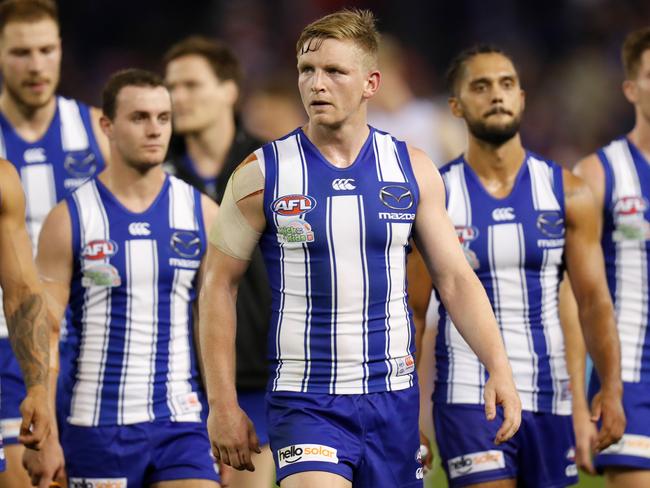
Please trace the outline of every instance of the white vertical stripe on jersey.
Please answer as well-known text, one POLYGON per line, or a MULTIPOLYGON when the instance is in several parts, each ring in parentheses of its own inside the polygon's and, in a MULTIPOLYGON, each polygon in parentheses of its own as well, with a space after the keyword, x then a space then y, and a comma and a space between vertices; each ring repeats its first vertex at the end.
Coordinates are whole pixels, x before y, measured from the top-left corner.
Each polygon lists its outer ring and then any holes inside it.
MULTIPOLYGON (((622 378, 625 382, 640 382, 641 361, 646 328, 648 308, 648 290, 647 259, 644 241, 625 240, 616 243, 616 317, 621 340, 622 378)), ((612 141, 604 150, 614 174, 614 189, 612 196, 614 202, 623 197, 642 197, 641 189, 633 159, 625 140, 612 141)))
POLYGON ((61 136, 62 146, 64 151, 77 151, 89 149, 89 139, 80 113, 78 104, 74 100, 66 99, 62 97, 57 97, 58 106, 61 122, 61 136))
POLYGON ((363 332, 365 344, 365 353, 363 358, 364 372, 364 393, 367 393, 368 380, 369 376, 369 369, 368 364, 369 360, 368 325, 369 302, 370 288, 366 243, 366 233, 365 210, 363 199, 363 195, 359 195, 359 211, 361 222, 361 260, 363 264, 363 273, 365 293, 365 299, 363 305, 362 321, 363 327, 363 332))
POLYGON ((375 158, 377 166, 378 177, 380 181, 393 182, 406 182, 407 179, 403 171, 397 156, 396 146, 390 135, 374 132, 374 139, 375 158))
POLYGON ((264 152, 262 148, 255 150, 254 154, 257 159, 260 170, 263 176, 265 177, 266 175, 265 159, 264 152))
POLYGON ((22 167, 21 171, 21 179, 24 189, 26 200, 26 217, 28 229, 34 252, 37 245, 38 236, 44 220, 48 213, 56 204, 56 191, 53 168, 50 164, 33 164, 22 167))
MULTIPOLYGON (((287 391, 300 391, 304 374, 304 361, 306 357, 304 336, 305 332, 305 311, 308 307, 305 274, 305 257, 303 246, 290 247, 282 245, 282 265, 284 300, 280 313, 280 323, 278 329, 278 353, 281 359, 277 381, 278 388, 287 391)), ((276 142, 278 164, 277 181, 278 196, 297 194, 304 195, 303 180, 307 178, 303 168, 297 135, 276 142)), ((297 217, 276 215, 276 222, 278 226, 286 225, 297 217)))
MULTIPOLYGON (((559 320, 558 299, 558 270, 561 265, 564 252, 563 248, 544 249, 543 265, 540 271, 541 301, 541 318, 549 359, 551 376, 553 384, 553 413, 565 415, 571 413, 571 405, 570 396, 562 397, 562 392, 566 390, 562 384, 568 380, 568 373, 566 368, 564 338, 559 320)), ((553 170, 548 164, 533 157, 529 157, 527 162, 531 178, 531 186, 534 208, 539 211, 561 211, 561 206, 553 190, 553 170)))
POLYGON ((4 135, 0 129, 0 157, 5 158, 6 160, 7 157, 6 146, 4 138, 4 135))
MULTIPOLYGON (((307 243, 302 243, 303 252, 306 265, 306 274, 305 278, 306 286, 306 291, 305 296, 307 302, 305 332, 305 357, 306 365, 301 390, 306 391, 311 371, 311 357, 310 353, 311 347, 311 334, 312 314, 311 265, 310 252, 307 243)), ((308 176, 308 170, 301 140, 297 137, 296 139, 300 155, 303 173, 305 175, 304 188, 304 194, 309 195, 308 176)))
POLYGON ((129 424, 146 421, 153 419, 152 404, 153 384, 152 380, 155 372, 155 360, 157 341, 158 309, 158 261, 156 241, 148 239, 133 239, 125 242, 128 291, 127 302, 127 330, 120 388, 118 424, 129 424), (141 401, 144 395, 146 402, 141 401))
POLYGON ((178 229, 194 231, 199 229, 197 219, 202 217, 195 212, 194 189, 177 178, 170 178, 170 193, 169 198, 170 202, 169 209, 169 217, 170 227, 174 229, 178 229))
POLYGON ((563 383, 569 380, 566 366, 564 338, 559 318, 558 303, 558 271, 563 258, 563 248, 550 248, 544 250, 543 264, 540 273, 541 297, 541 318, 550 364, 550 368, 553 385, 553 413, 563 415, 571 414, 571 403, 570 396, 562 398, 561 394, 564 390, 563 383))
MULTIPOLYGON (((84 306, 81 319, 83 324, 79 354, 77 376, 72 396, 69 422, 75 425, 91 426, 98 424, 101 405, 101 395, 107 354, 111 308, 110 289, 105 287, 89 287, 85 289, 84 306)), ((89 241, 97 239, 110 239, 110 229, 106 212, 94 182, 88 182, 80 187, 73 195, 80 222, 80 239, 82 246, 89 241)), ((108 263, 108 257, 101 262, 108 263)), ((82 262, 82 267, 87 263, 82 262)))
POLYGON ((531 175, 531 185, 533 197, 534 208, 537 210, 559 211, 561 207, 553 191, 553 170, 548 164, 533 157, 529 157, 527 162, 530 175, 531 175))
POLYGON ((367 337, 365 333, 360 333, 364 323, 363 308, 359 307, 359 303, 364 303, 364 270, 367 264, 363 262, 360 246, 354 244, 362 241, 358 195, 341 195, 330 198, 330 216, 331 238, 334 272, 337 277, 334 293, 337 307, 335 319, 336 361, 336 384, 334 390, 335 395, 353 389, 365 392, 364 377, 364 350, 367 350, 367 337), (343 390, 339 391, 340 386, 343 390))
MULTIPOLYGON (((521 223, 491 225, 488 229, 488 241, 491 273, 494 293, 494 309, 497 320, 501 326, 503 339, 511 361, 515 382, 520 392, 537 392, 537 356, 534 350, 528 317, 528 297, 524 269, 525 253, 521 223), (520 322, 524 317, 524 325, 520 322)), ((521 394, 522 409, 536 411, 536 394, 521 394)))
MULTIPOLYGON (((387 306, 389 327, 387 332, 389 337, 388 351, 391 358, 403 358, 410 354, 411 332, 407 309, 404 302, 406 293, 404 286, 406 268, 405 264, 406 254, 405 246, 407 245, 410 234, 411 223, 389 223, 389 246, 387 260, 388 267, 389 295, 387 306)), ((406 374, 398 376, 398 370, 394 367, 391 372, 389 381, 392 389, 400 389, 406 384, 411 385, 412 375, 406 374)))
POLYGON ((191 337, 188 333, 188 326, 190 319, 188 315, 188 304, 190 297, 189 291, 196 273, 194 270, 176 269, 174 273, 174 280, 171 292, 170 306, 171 319, 167 380, 166 384, 167 392, 167 404, 172 414, 170 418, 174 421, 196 422, 200 420, 200 412, 183 412, 183 406, 188 394, 192 393, 192 386, 190 382, 192 345, 190 341, 191 337))
MULTIPOLYGON (((450 330, 447 333, 448 340, 447 345, 450 365, 448 383, 455 385, 449 387, 448 394, 449 400, 455 403, 462 403, 467 402, 471 403, 483 401, 482 391, 485 380, 485 372, 484 367, 452 323, 448 316, 450 330)), ((464 165, 456 163, 445 175, 445 181, 448 192, 448 212, 454 224, 472 226, 472 213, 471 202, 466 183, 464 165)))

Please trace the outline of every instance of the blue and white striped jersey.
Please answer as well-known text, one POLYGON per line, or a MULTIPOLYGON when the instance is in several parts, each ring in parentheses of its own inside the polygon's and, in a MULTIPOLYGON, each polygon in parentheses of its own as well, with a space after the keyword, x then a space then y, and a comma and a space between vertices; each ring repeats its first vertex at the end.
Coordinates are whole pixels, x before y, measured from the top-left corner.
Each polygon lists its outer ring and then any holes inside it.
MULTIPOLYGON (((56 97, 57 107, 53 120, 42 138, 34 142, 28 142, 18 135, 7 119, 0 112, 0 157, 7 159, 15 165, 20 176, 26 198, 26 220, 27 228, 35 248, 37 244, 39 232, 45 217, 56 204, 87 179, 100 172, 105 165, 92 129, 89 107, 77 101, 60 97, 56 97)), ((7 338, 6 324, 3 313, 0 309, 0 338, 7 338)))
POLYGON ((605 174, 604 220, 602 240, 609 289, 614 304, 621 345, 622 369, 622 379, 626 382, 641 382, 650 383, 650 230, 650 163, 627 138, 619 138, 597 152, 605 174))
MULTIPOLYGON (((485 190, 478 177, 462 157, 446 165, 441 170, 447 190, 447 208, 466 256, 485 288, 495 313, 512 367, 524 410, 562 414, 571 414, 571 398, 564 354, 564 343, 558 312, 558 290, 563 270, 565 226, 564 196, 561 166, 528 153, 519 171, 511 193, 505 198, 495 198, 485 190)), ((484 368, 452 323, 448 314, 441 305, 436 351, 437 376, 434 402, 483 404, 483 390, 487 376, 484 368)))
POLYGON ((415 384, 414 359, 414 331, 407 303, 405 267, 411 233, 419 196, 406 145, 371 127, 369 136, 355 161, 345 170, 331 165, 300 129, 254 152, 265 175, 264 207, 267 223, 260 244, 267 265, 273 296, 269 346, 271 369, 270 389, 276 391, 293 391, 338 394, 354 394, 405 389, 415 384))
POLYGON ((207 246, 199 192, 180 180, 168 175, 160 193, 149 209, 139 214, 126 210, 98 179, 91 179, 65 199, 71 219, 74 266, 70 297, 71 321, 69 334, 74 336, 73 382, 66 410, 70 424, 85 426, 130 424, 168 418, 174 421, 199 421, 204 396, 200 387, 194 346, 192 308, 195 301, 197 272, 207 246))

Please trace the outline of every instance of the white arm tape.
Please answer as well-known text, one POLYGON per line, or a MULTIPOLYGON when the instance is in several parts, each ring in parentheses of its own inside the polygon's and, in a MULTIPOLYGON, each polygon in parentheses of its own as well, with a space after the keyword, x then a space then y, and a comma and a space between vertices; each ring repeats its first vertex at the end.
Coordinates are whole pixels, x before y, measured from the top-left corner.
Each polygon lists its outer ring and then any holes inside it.
POLYGON ((212 227, 209 237, 209 241, 224 253, 241 260, 250 260, 262 234, 252 227, 237 205, 238 201, 264 190, 264 179, 256 159, 248 158, 231 176, 228 182, 216 221, 212 227))

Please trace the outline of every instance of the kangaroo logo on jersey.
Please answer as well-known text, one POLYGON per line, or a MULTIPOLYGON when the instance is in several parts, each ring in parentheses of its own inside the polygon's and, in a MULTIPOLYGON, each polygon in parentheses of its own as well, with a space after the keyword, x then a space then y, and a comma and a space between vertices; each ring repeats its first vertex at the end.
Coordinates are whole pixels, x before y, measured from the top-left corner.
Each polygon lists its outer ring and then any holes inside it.
POLYGON ((540 232, 549 237, 554 238, 558 238, 564 236, 565 231, 563 214, 558 211, 542 212, 537 218, 536 225, 540 232))
POLYGON ((316 205, 316 201, 314 198, 307 195, 292 194, 284 196, 278 198, 271 204, 271 208, 274 213, 284 216, 298 216, 309 212, 314 209, 316 205))
POLYGON ((150 228, 150 224, 147 222, 134 222, 128 225, 128 230, 131 236, 149 236, 151 233, 150 228))
POLYGON ((384 205, 395 210, 406 210, 412 207, 414 202, 413 194, 407 187, 399 185, 388 185, 381 188, 379 192, 379 198, 384 205))
POLYGON ((514 209, 511 207, 500 207, 502 208, 497 208, 492 211, 492 216, 493 220, 498 221, 509 221, 515 219, 514 209))
POLYGON ((342 179, 337 179, 333 180, 332 185, 332 189, 341 191, 346 190, 348 191, 356 189, 355 180, 350 178, 344 178, 342 179))
POLYGON ((64 167, 70 175, 76 178, 87 178, 95 174, 97 167, 97 163, 95 154, 89 151, 77 151, 68 153, 64 161, 64 167))
POLYGON ((201 250, 201 241, 196 232, 186 231, 177 231, 172 234, 170 244, 173 250, 179 255, 184 258, 194 258, 198 256, 201 250))
POLYGON ((112 257, 117 253, 118 249, 117 243, 112 240, 92 240, 85 245, 82 252, 82 258, 89 260, 101 260, 112 257))
POLYGON ((26 163, 41 163, 45 162, 47 158, 46 159, 45 149, 41 147, 36 148, 30 148, 26 150, 23 155, 23 158, 26 163))
POLYGON ((118 270, 112 265, 105 263, 98 263, 84 268, 81 283, 83 287, 119 287, 121 284, 121 279, 118 270))

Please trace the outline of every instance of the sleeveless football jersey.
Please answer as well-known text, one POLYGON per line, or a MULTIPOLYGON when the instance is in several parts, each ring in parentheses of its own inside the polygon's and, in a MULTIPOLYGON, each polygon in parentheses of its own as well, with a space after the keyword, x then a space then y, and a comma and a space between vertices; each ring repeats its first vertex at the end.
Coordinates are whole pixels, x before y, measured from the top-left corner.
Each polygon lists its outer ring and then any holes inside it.
POLYGON ((650 164, 633 144, 625 138, 620 138, 599 150, 598 155, 603 166, 605 178, 604 217, 602 241, 609 289, 614 305, 621 346, 622 378, 624 382, 650 382, 650 312, 649 308, 650 290, 650 164))
POLYGON ((131 424, 165 418, 175 421, 199 421, 203 394, 200 386, 194 345, 192 307, 195 302, 197 272, 206 248, 206 239, 199 191, 168 175, 159 195, 146 211, 137 214, 125 208, 98 179, 92 179, 66 198, 72 225, 74 266, 70 298, 71 321, 69 334, 75 336, 72 392, 68 399, 68 421, 75 425, 86 426, 131 424))
POLYGON ((254 152, 265 175, 264 205, 267 226, 259 243, 266 261, 273 297, 269 344, 271 370, 269 389, 276 391, 293 391, 338 394, 356 394, 404 389, 416 384, 414 365, 414 331, 407 303, 406 282, 406 258, 419 196, 406 145, 386 134, 371 128, 367 139, 355 161, 348 168, 337 168, 328 162, 300 129, 254 152))
MULTIPOLYGON (((102 170, 104 166, 104 161, 93 132, 89 107, 78 101, 56 97, 57 107, 53 120, 43 137, 34 143, 27 142, 17 133, 4 116, 0 112, 0 157, 8 159, 17 169, 24 189, 26 200, 26 219, 27 229, 35 249, 42 224, 49 211, 61 200, 82 183, 102 170)), ((7 338, 7 332, 4 314, 0 309, 0 337, 7 338)))
MULTIPOLYGON (((528 153, 519 171, 511 193, 505 198, 495 198, 485 190, 478 177, 462 157, 441 168, 447 192, 447 210, 454 224, 465 255, 485 288, 495 313, 512 367, 524 410, 566 414, 571 412, 571 399, 564 355, 564 342, 558 313, 558 290, 563 271, 564 235, 564 197, 561 166, 528 153)), ((483 404, 483 390, 487 377, 485 369, 456 329, 447 313, 441 305, 436 351, 437 377, 434 402, 483 404)))

